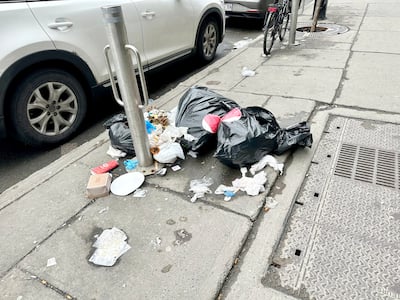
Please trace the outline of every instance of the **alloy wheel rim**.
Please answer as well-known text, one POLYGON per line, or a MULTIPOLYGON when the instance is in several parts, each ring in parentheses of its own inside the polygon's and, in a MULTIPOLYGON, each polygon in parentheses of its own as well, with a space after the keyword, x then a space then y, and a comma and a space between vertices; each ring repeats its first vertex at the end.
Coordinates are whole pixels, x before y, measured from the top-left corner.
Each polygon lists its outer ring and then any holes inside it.
POLYGON ((217 44, 217 32, 215 26, 212 24, 208 24, 205 30, 203 38, 203 52, 206 57, 210 57, 214 54, 217 44))
POLYGON ((76 96, 70 88, 64 84, 57 82, 48 82, 41 85, 36 89, 33 92, 27 104, 27 115, 30 125, 38 132, 43 135, 50 136, 58 135, 70 129, 77 116, 78 110, 78 101, 76 96))

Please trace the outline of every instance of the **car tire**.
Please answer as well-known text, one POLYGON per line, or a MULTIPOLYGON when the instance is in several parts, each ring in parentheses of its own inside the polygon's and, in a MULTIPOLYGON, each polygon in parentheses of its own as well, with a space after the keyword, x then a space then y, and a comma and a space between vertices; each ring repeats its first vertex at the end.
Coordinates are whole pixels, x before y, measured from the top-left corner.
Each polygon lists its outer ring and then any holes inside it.
POLYGON ((197 55, 201 62, 206 63, 212 61, 215 57, 219 41, 219 28, 218 24, 214 18, 206 18, 203 22, 200 28, 199 34, 197 40, 197 55))
POLYGON ((59 144, 72 137, 82 123, 86 114, 87 108, 87 98, 84 89, 77 79, 71 74, 65 71, 56 69, 43 69, 31 73, 25 77, 19 82, 12 98, 12 102, 10 108, 10 116, 13 129, 13 138, 27 145, 34 146, 41 146, 59 144))

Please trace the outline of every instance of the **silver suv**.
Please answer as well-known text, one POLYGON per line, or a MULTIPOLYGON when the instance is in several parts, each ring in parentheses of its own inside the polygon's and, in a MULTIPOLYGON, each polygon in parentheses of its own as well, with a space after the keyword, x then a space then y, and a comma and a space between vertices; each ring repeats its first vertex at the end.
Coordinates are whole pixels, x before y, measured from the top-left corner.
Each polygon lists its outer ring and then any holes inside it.
POLYGON ((187 0, 183 1, 171 0, 84 0, 0 1, 0 36, 3 44, 0 50, 0 137, 11 136, 28 145, 37 146, 48 144, 58 144, 68 139, 76 132, 83 121, 88 109, 95 100, 94 94, 98 88, 109 85, 107 69, 103 53, 107 40, 101 7, 111 5, 121 5, 129 40, 139 51, 146 71, 181 57, 192 54, 199 60, 206 62, 213 61, 218 44, 223 40, 225 25, 224 7, 221 0, 187 0))

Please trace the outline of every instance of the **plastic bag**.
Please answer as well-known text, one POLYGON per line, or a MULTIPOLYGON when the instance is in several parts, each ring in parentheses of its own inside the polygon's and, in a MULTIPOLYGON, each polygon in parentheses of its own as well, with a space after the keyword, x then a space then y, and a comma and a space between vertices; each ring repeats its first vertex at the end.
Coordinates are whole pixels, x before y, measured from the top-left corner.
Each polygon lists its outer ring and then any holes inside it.
POLYGON ((194 203, 199 198, 200 198, 204 197, 206 193, 212 193, 212 192, 209 187, 210 186, 214 183, 212 178, 208 178, 204 177, 200 179, 191 180, 190 185, 190 189, 188 190, 194 193, 194 194, 190 200, 190 201, 194 203))
POLYGON ((188 142, 185 146, 189 148, 188 150, 192 150, 198 152, 204 152, 210 148, 214 149, 216 145, 216 136, 213 134, 205 130, 202 125, 203 118, 208 114, 213 114, 221 117, 232 109, 239 106, 237 103, 214 92, 205 87, 191 87, 181 98, 177 110, 175 118, 175 125, 178 127, 188 127, 188 133, 195 137, 196 140, 188 142))
POLYGON ((126 115, 122 114, 118 114, 107 120, 103 125, 108 131, 111 144, 113 148, 120 150, 130 155, 135 155, 135 151, 134 149, 133 142, 130 130, 128 126, 127 121, 126 115))
POLYGON ((159 152, 153 155, 154 159, 161 163, 165 163, 166 164, 175 162, 177 158, 185 159, 184 153, 182 148, 179 143, 173 142, 163 143, 159 148, 159 152))
POLYGON ((241 110, 242 116, 239 120, 228 122, 221 122, 217 132, 218 140, 217 150, 214 155, 223 163, 232 167, 238 167, 249 166, 259 161, 266 155, 270 153, 280 154, 295 146, 306 146, 310 147, 312 143, 312 137, 309 126, 304 122, 294 125, 287 129, 281 129, 275 118, 271 112, 261 107, 249 107, 241 110))

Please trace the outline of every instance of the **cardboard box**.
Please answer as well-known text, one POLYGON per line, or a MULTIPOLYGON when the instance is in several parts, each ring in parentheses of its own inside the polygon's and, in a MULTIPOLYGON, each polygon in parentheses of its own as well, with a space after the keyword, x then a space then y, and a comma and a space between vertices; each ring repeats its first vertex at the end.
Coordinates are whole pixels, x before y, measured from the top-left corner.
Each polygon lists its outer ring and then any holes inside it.
POLYGON ((90 176, 87 186, 87 197, 91 199, 96 198, 97 198, 109 195, 112 176, 110 173, 104 173, 102 174, 94 174, 90 176))

